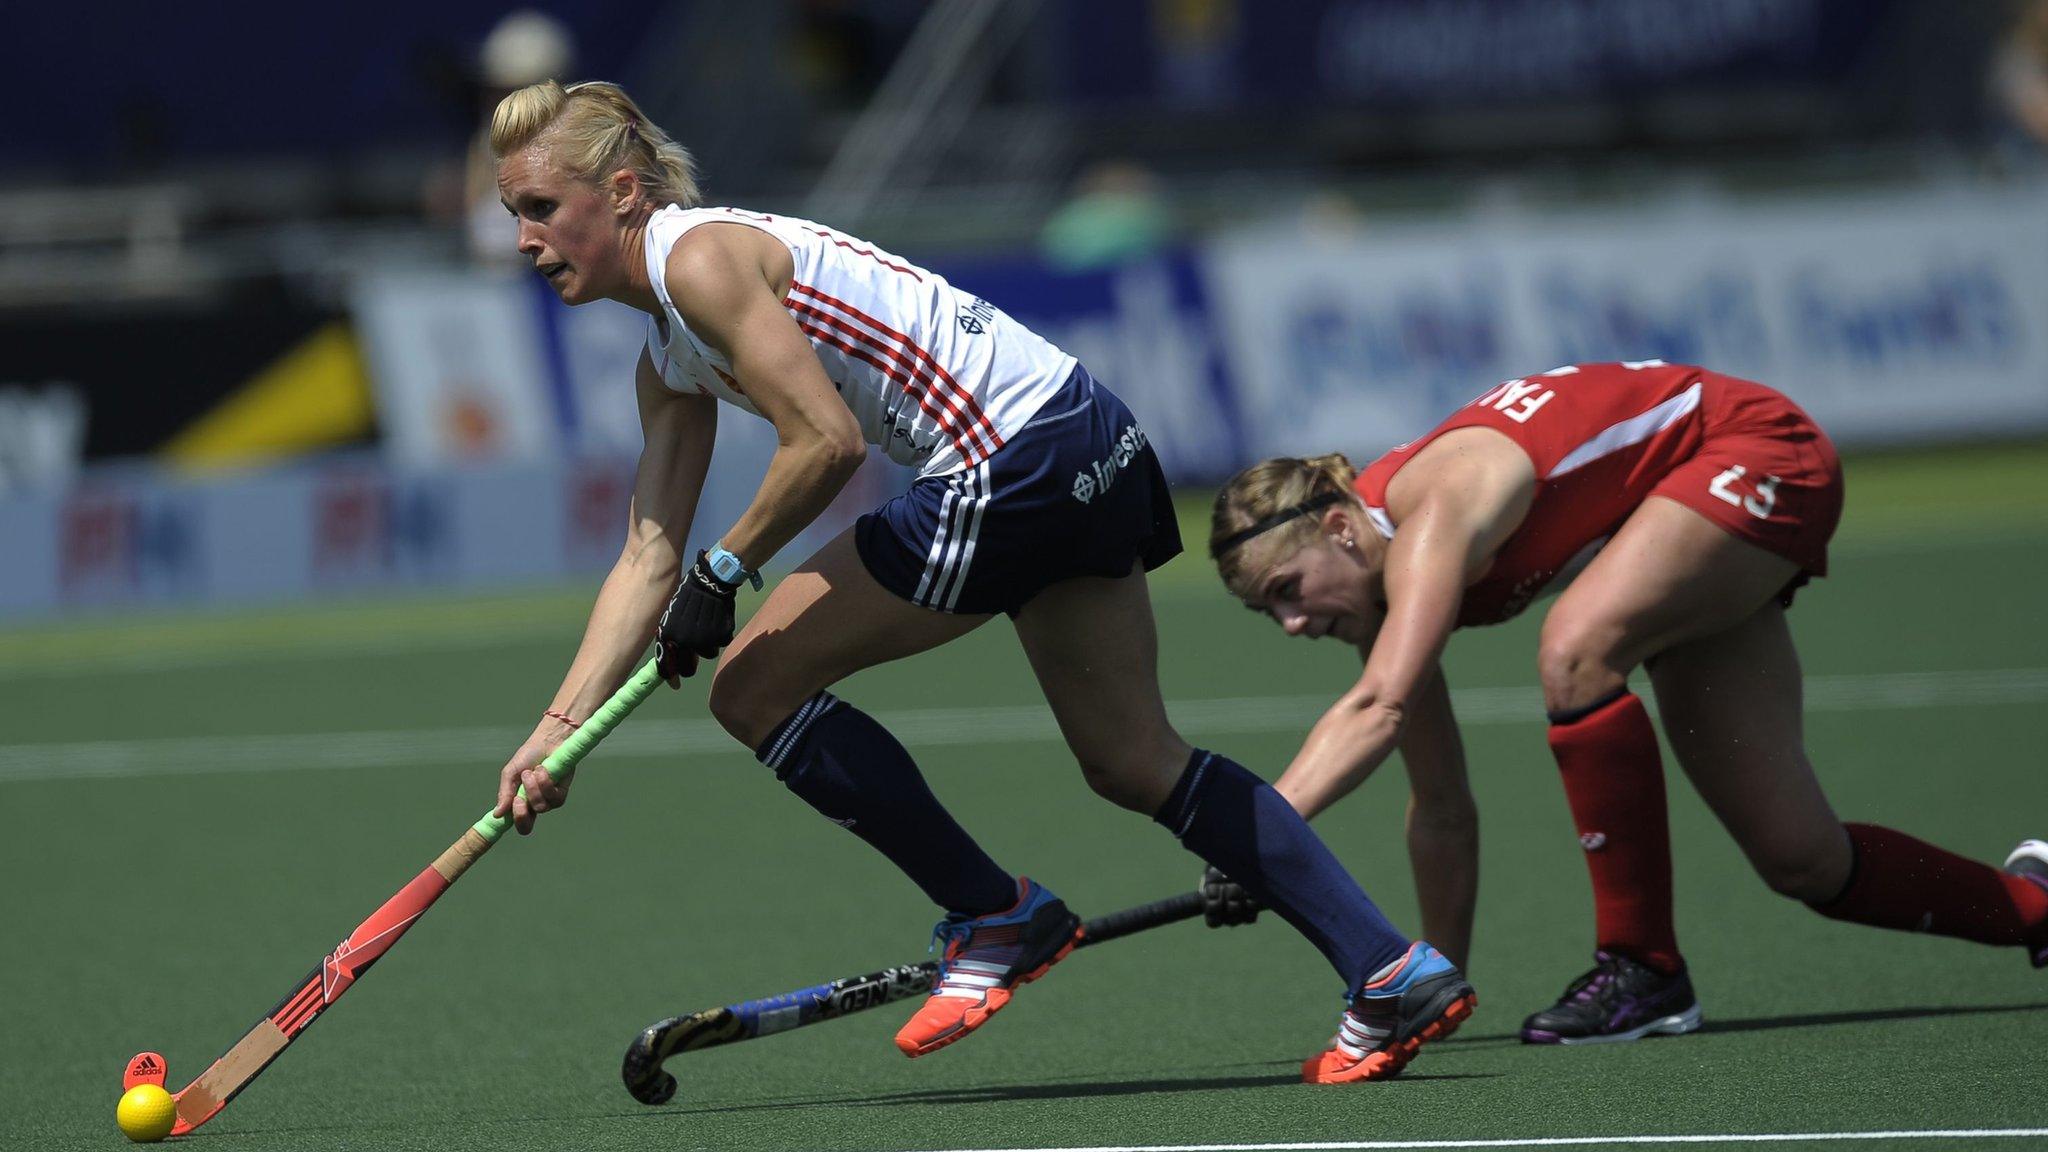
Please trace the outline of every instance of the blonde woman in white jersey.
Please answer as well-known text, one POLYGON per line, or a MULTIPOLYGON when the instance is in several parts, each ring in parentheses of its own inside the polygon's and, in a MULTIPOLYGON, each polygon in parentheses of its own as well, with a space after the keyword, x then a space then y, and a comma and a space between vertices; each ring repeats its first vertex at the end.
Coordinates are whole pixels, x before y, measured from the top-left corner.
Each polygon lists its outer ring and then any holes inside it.
POLYGON ((491 133, 503 201, 519 222, 518 250, 570 305, 613 298, 652 318, 635 380, 645 439, 634 485, 625 550, 600 591, 578 654, 532 735, 502 769, 497 806, 523 832, 566 797, 537 765, 626 678, 650 639, 670 680, 717 656, 709 709, 795 793, 889 857, 943 909, 944 967, 933 993, 895 1040, 913 1058, 964 1037, 1075 946, 1079 920, 1042 886, 997 866, 936 802, 905 749, 867 715, 826 690, 849 673, 945 644, 1001 613, 1009 616, 1063 733, 1095 791, 1168 827, 1186 847, 1245 885, 1322 949, 1345 983, 1345 1017, 1332 1047, 1304 1063, 1305 1079, 1331 1083, 1389 1076, 1472 1010, 1472 990, 1448 960, 1392 928, 1284 799, 1240 765, 1188 745, 1169 725, 1156 682, 1156 641, 1144 574, 1181 549, 1164 478, 1135 416, 1071 358, 989 304, 870 244, 807 221, 700 205, 690 159, 614 85, 544 83, 515 92, 497 107, 491 133), (720 399, 771 421, 780 441, 754 501, 713 549, 681 556, 709 463, 720 399), (735 639, 734 602, 743 584, 832 501, 872 445, 918 472, 910 490, 867 515, 784 577, 735 639))

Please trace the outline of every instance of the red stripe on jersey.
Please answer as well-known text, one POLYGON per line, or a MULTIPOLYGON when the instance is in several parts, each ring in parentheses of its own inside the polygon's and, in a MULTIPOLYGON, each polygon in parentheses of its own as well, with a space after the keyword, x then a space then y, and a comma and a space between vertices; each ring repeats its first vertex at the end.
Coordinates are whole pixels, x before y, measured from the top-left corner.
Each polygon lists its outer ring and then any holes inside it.
MULTIPOLYGON (((890 269, 908 275, 922 283, 922 278, 914 268, 885 260, 872 249, 859 247, 845 240, 835 237, 828 231, 821 228, 811 227, 804 229, 827 239, 836 245, 870 258, 890 269)), ((777 218, 771 214, 755 213, 728 207, 722 207, 716 210, 735 216, 772 224, 777 218)))
MULTIPOLYGON (((959 394, 939 389, 928 373, 901 349, 887 344, 871 333, 847 323, 838 317, 800 301, 791 301, 786 304, 797 316, 799 323, 817 326, 828 326, 889 357, 891 364, 886 365, 864 357, 898 383, 945 427, 956 442, 969 441, 986 448, 982 455, 992 454, 1003 442, 984 418, 977 425, 966 425, 969 409, 959 402, 959 394), (943 406, 943 411, 934 411, 926 401, 927 391, 943 406)), ((962 444, 963 455, 974 455, 962 444)))
MULTIPOLYGON (((793 283, 792 292, 800 292, 847 315, 900 345, 901 349, 913 355, 924 366, 921 375, 931 379, 932 385, 947 405, 960 410, 978 436, 988 443, 990 453, 1002 445, 1002 440, 971 393, 960 386, 939 362, 909 337, 845 302, 801 283, 793 283)), ((874 334, 862 332, 861 336, 874 340, 874 334)))
POLYGON ((836 245, 870 258, 890 269, 910 276, 922 283, 922 278, 914 268, 885 260, 872 249, 858 247, 845 240, 836 238, 828 231, 818 228, 804 229, 827 239, 836 245))
POLYGON ((978 464, 994 450, 983 451, 960 431, 952 413, 931 403, 925 391, 919 387, 900 370, 878 359, 862 346, 799 314, 796 319, 800 328, 807 336, 875 367, 904 388, 905 393, 916 400, 920 409, 933 418, 952 441, 955 448, 969 465, 978 464))
POLYGON ((802 293, 839 311, 898 343, 926 365, 930 374, 943 382, 946 392, 960 403, 975 426, 995 446, 1000 446, 1001 439, 971 393, 962 387, 937 360, 905 334, 892 328, 857 308, 808 285, 792 282, 792 291, 802 293))

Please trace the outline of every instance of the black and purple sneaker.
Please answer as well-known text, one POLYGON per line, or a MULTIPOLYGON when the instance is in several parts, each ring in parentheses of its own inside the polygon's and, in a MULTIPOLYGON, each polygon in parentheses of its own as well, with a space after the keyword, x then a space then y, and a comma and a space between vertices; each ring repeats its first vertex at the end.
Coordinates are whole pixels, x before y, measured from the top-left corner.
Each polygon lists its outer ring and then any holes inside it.
POLYGON ((1599 951, 1594 968, 1573 982, 1556 1005, 1532 1015, 1524 1023, 1520 1037, 1525 1043, 1570 1045, 1632 1041, 1654 1034, 1677 1035, 1698 1030, 1704 1018, 1688 976, 1683 972, 1668 976, 1626 957, 1599 951))
MULTIPOLYGON (((2048 889, 2048 843, 2030 838, 2017 846, 2005 861, 2004 868, 2007 872, 2026 878, 2048 889)), ((2029 949, 2031 961, 2036 968, 2048 968, 2048 939, 2029 949)))

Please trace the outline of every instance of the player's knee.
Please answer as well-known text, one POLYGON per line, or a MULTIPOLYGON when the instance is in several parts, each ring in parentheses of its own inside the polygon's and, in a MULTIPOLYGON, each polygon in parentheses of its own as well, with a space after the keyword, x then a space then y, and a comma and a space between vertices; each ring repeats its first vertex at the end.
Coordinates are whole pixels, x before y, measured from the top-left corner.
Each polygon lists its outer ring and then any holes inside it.
POLYGON ((1553 712, 1583 708, 1626 684, 1626 669, 1616 666, 1621 663, 1611 630, 1567 620, 1559 622, 1554 617, 1546 621, 1538 646, 1538 674, 1546 709, 1553 712))
POLYGON ((1840 864, 1823 852, 1782 849, 1765 856, 1754 857, 1752 861, 1761 878, 1776 894, 1807 903, 1824 902, 1834 897, 1844 885, 1846 876, 1840 864))
MULTIPOLYGON (((1149 816, 1165 803, 1176 781, 1173 768, 1161 756, 1147 755, 1141 748, 1104 749, 1097 753, 1077 751, 1077 757, 1084 779, 1096 794, 1120 807, 1149 816)), ((1184 754, 1180 758, 1183 766, 1186 758, 1184 754)))
POLYGON ((1084 779, 1097 795, 1121 807, 1133 810, 1143 810, 1142 781, 1129 772, 1125 766, 1109 760, 1083 758, 1079 763, 1084 779))
POLYGON ((796 704, 785 704, 762 678, 747 674, 742 665, 721 663, 713 677, 707 699, 707 707, 712 716, 728 734, 749 748, 758 747, 781 721, 795 709, 796 704))

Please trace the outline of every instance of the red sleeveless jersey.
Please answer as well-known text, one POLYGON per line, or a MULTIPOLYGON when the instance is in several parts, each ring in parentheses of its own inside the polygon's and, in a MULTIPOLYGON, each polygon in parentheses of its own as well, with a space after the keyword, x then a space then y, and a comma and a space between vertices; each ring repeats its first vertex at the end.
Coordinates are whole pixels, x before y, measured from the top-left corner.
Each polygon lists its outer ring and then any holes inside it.
POLYGON ((1482 577, 1465 591, 1458 624, 1468 626, 1502 622, 1518 614, 1563 572, 1577 570, 1651 494, 1667 496, 1697 510, 1732 534, 1792 559, 1813 575, 1825 575, 1825 546, 1839 515, 1842 493, 1839 466, 1826 436, 1785 396, 1766 386, 1694 367, 1652 361, 1575 365, 1500 384, 1461 409, 1424 436, 1390 451, 1361 470, 1354 484, 1379 532, 1390 537, 1398 528, 1386 511, 1386 489, 1399 469, 1436 438, 1454 429, 1485 426, 1505 434, 1529 454, 1538 482, 1530 509, 1482 577))

